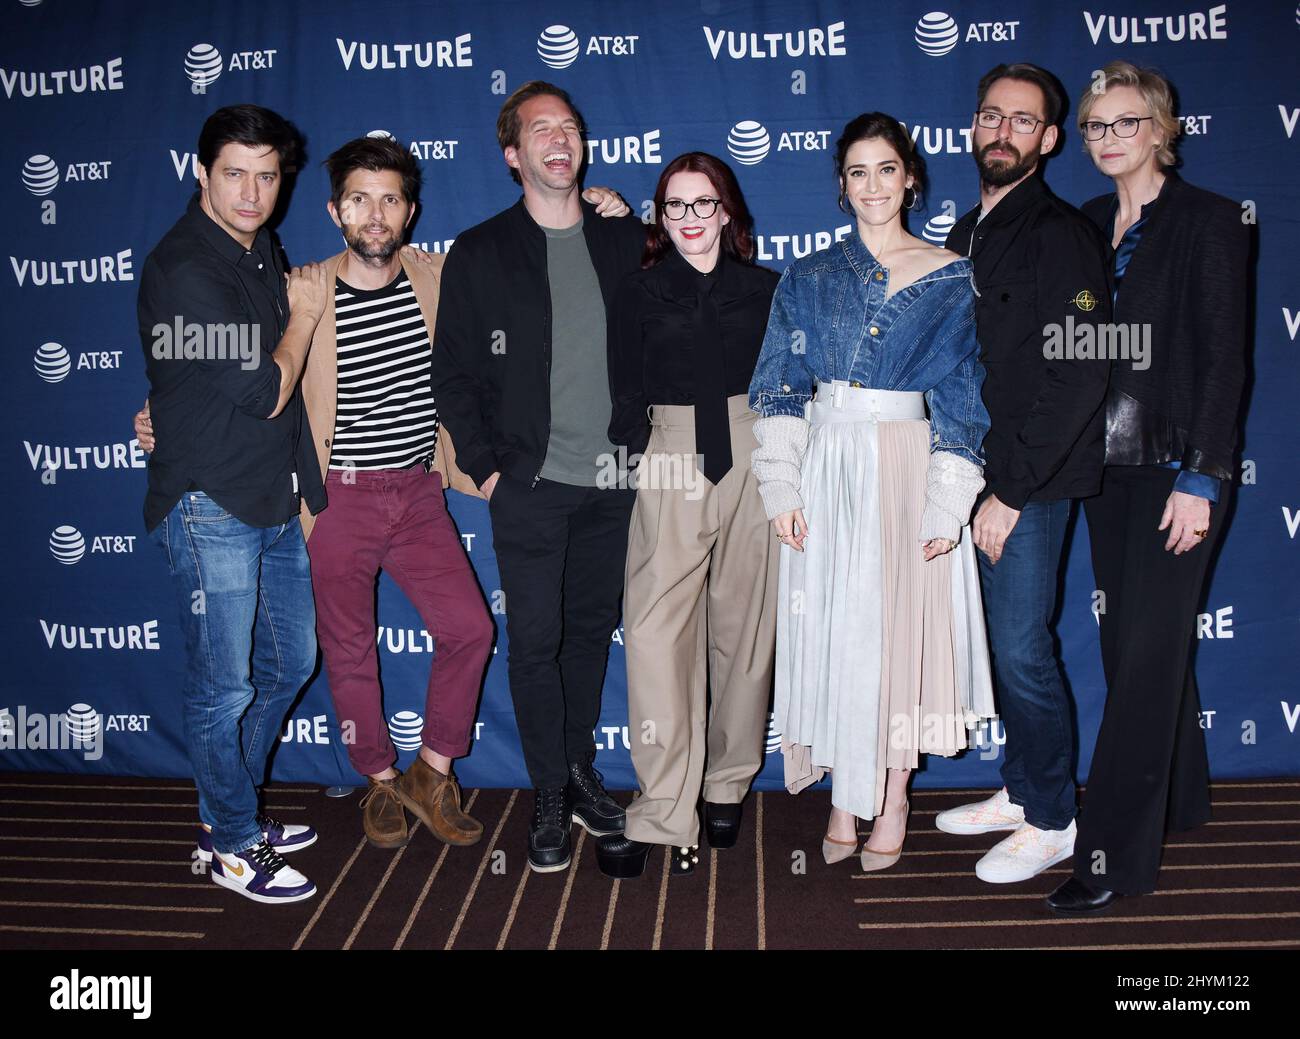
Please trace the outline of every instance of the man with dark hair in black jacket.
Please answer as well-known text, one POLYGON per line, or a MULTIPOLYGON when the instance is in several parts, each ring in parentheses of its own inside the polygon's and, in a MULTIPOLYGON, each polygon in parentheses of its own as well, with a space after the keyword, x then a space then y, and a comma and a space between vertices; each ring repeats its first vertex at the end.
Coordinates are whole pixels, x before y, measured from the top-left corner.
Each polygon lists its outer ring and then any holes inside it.
POLYGON ((574 819, 595 836, 621 832, 625 818, 593 767, 594 740, 610 640, 618 619, 633 489, 599 487, 598 475, 616 450, 606 436, 611 410, 607 362, 605 309, 622 277, 639 269, 645 229, 634 219, 595 219, 604 209, 583 202, 577 184, 585 150, 582 121, 566 92, 548 83, 529 82, 507 98, 498 121, 499 142, 512 177, 523 185, 519 203, 459 235, 446 260, 435 341, 434 390, 440 417, 457 444, 457 463, 487 495, 507 615, 510 685, 527 768, 536 793, 529 843, 529 867, 542 873, 563 870, 571 860, 570 825, 574 819))
POLYGON ((987 374, 982 393, 992 421, 984 446, 986 491, 972 522, 1006 739, 1002 789, 990 799, 939 813, 939 829, 964 834, 1013 830, 976 864, 977 877, 993 883, 1024 881, 1073 855, 1076 806, 1072 769, 1074 725, 1057 658, 1051 626, 1071 499, 1091 496, 1099 491, 1103 458, 1103 404, 1109 376, 1109 361, 1096 355, 1096 325, 1110 320, 1110 302, 1103 246, 1091 222, 1050 193, 1036 172, 1041 158, 1056 147, 1065 95, 1054 77, 1036 65, 999 65, 981 79, 972 130, 973 152, 981 177, 981 204, 955 224, 946 247, 972 257, 975 266, 977 336, 987 374))

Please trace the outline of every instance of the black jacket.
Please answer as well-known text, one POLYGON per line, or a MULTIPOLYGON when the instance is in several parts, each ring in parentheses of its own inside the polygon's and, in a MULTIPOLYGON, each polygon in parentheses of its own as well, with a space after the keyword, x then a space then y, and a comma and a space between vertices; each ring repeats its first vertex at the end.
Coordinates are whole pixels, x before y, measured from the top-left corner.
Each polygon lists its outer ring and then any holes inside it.
MULTIPOLYGON (((660 263, 623 279, 609 321, 610 375, 614 396, 608 438, 634 454, 645 451, 650 435, 647 405, 695 405, 694 351, 701 347, 692 342, 698 272, 672 247, 660 263)), ((711 297, 718 310, 721 343, 703 345, 722 352, 727 396, 747 395, 762 346, 772 299, 780 275, 773 271, 734 260, 721 252, 713 275, 718 281, 711 297)))
POLYGON ((950 232, 945 247, 973 259, 977 294, 976 331, 987 375, 981 392, 992 423, 984 444, 987 489, 1011 508, 1021 509, 1027 501, 1087 497, 1099 491, 1103 460, 1103 407, 1110 365, 1105 359, 1075 358, 1071 330, 1110 321, 1110 293, 1103 245, 1095 228, 1080 212, 1053 196, 1036 174, 1027 178, 1001 199, 977 227, 978 206, 960 219, 950 232), (1058 329, 1071 351, 1049 355, 1049 326, 1058 329))
MULTIPOLYGON (((1178 460, 1184 470, 1232 480, 1237 422, 1245 375, 1247 272, 1250 236, 1238 203, 1190 185, 1170 169, 1159 197, 1144 207, 1141 237, 1125 271, 1115 307, 1115 322, 1150 327, 1149 367, 1140 370, 1121 363, 1114 367, 1106 407, 1106 463, 1113 465, 1160 464, 1178 460)), ((1118 197, 1109 193, 1087 202, 1082 211, 1109 237, 1118 197)))
MULTIPOLYGON (((445 262, 435 334, 435 358, 432 386, 440 419, 455 440, 457 464, 479 487, 497 470, 533 486, 541 471, 550 435, 551 310, 545 234, 528 212, 522 199, 515 205, 458 236, 445 262)), ((583 231, 607 311, 623 276, 639 268, 645 237, 645 227, 633 217, 602 219, 583 201, 583 231)))
POLYGON ((149 403, 157 445, 149 460, 144 515, 146 529, 155 529, 187 489, 199 489, 243 523, 263 528, 284 524, 299 514, 299 492, 314 515, 325 507, 325 492, 299 385, 280 414, 270 419, 280 392, 280 370, 271 357, 288 325, 289 309, 281 251, 270 230, 261 228, 248 251, 202 211, 196 193, 185 213, 152 250, 143 264, 137 307, 139 329, 150 386, 149 403), (213 350, 182 360, 177 327, 189 330, 213 350), (241 357, 233 348, 242 331, 249 351, 241 357), (220 328, 232 334, 216 338, 212 330, 220 328), (259 349, 251 350, 254 332, 259 349))

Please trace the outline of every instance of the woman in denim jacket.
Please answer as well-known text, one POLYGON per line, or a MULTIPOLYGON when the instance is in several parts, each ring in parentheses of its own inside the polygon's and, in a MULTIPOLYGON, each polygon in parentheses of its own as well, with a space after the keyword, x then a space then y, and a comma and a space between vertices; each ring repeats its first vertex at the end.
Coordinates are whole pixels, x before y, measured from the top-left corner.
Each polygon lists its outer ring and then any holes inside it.
POLYGON ((779 579, 774 732, 782 736, 787 788, 794 794, 832 771, 832 812, 822 851, 828 863, 849 857, 857 849, 857 818, 879 818, 862 852, 863 870, 883 869, 898 861, 907 825, 907 782, 921 752, 951 756, 967 746, 966 730, 994 711, 974 549, 960 534, 983 482, 981 446, 990 421, 980 396, 983 375, 975 335, 971 262, 921 241, 903 230, 901 210, 914 204, 924 164, 896 119, 871 112, 849 122, 836 146, 842 209, 847 201, 856 219, 856 235, 789 266, 778 285, 750 395, 760 446, 751 459, 765 507, 782 547, 779 579))

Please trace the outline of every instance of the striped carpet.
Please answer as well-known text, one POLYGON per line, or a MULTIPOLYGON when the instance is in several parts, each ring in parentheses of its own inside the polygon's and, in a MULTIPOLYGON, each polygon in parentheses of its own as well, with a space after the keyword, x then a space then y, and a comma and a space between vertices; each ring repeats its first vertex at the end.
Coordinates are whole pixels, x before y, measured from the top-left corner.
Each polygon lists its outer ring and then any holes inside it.
POLYGON ((472 849, 447 849, 417 824, 410 845, 394 853, 373 849, 362 839, 357 796, 327 799, 316 785, 276 784, 267 789, 266 809, 284 822, 310 822, 323 838, 292 859, 321 889, 316 899, 287 907, 265 908, 219 888, 191 862, 196 804, 193 786, 186 781, 0 773, 0 949, 179 949, 199 946, 314 949, 589 948, 631 949, 966 948, 1186 949, 1300 947, 1300 780, 1216 783, 1214 821, 1168 842, 1158 894, 1122 901, 1100 918, 1066 921, 1047 912, 1042 897, 1068 875, 1062 866, 1023 884, 993 887, 973 876, 974 861, 1002 835, 955 837, 933 829, 936 812, 971 799, 971 791, 915 791, 905 856, 891 871, 863 875, 855 858, 827 868, 820 857, 820 838, 829 802, 827 792, 751 794, 738 847, 719 852, 704 848, 694 877, 668 877, 663 853, 654 852, 640 880, 611 882, 596 869, 592 839, 575 826, 574 865, 566 872, 539 876, 526 869, 525 853, 531 791, 466 790, 469 810, 486 824, 485 839, 472 849))

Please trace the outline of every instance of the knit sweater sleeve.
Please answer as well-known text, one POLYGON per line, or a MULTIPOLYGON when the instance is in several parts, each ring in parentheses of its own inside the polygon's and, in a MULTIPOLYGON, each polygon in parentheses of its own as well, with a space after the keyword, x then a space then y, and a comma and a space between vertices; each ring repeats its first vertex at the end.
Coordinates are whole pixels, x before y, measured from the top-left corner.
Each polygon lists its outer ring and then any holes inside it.
POLYGON ((759 485, 759 492, 769 519, 803 507, 800 491, 802 462, 808 439, 809 423, 805 418, 789 415, 775 415, 755 421, 754 430, 759 445, 751 455, 751 465, 759 485))
POLYGON ((984 485, 983 470, 965 458, 947 451, 936 451, 931 454, 927 474, 926 500, 919 538, 923 542, 936 538, 945 538, 955 543, 959 541, 962 527, 969 522, 971 510, 977 495, 984 485))

